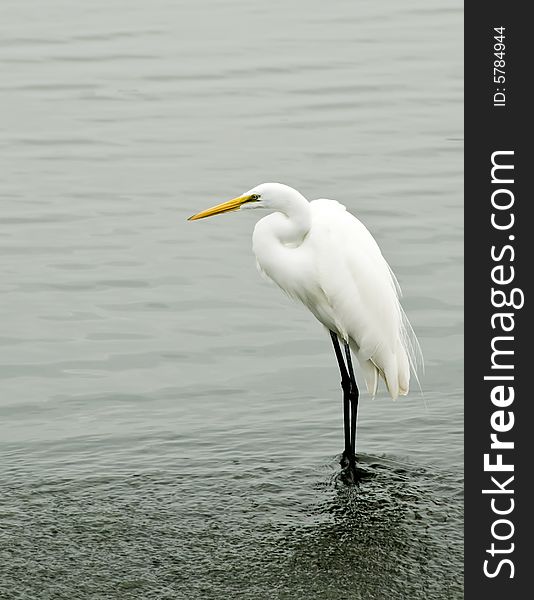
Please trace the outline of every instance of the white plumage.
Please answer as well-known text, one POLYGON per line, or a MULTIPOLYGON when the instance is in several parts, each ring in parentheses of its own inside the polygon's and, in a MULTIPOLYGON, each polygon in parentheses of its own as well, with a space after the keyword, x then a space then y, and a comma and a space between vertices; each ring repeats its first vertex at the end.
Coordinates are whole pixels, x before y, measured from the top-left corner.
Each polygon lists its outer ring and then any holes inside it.
POLYGON ((256 223, 253 235, 253 247, 259 269, 291 297, 303 303, 323 325, 347 342, 358 359, 370 394, 376 395, 379 377, 383 378, 392 398, 408 393, 411 370, 420 354, 419 346, 399 301, 400 288, 372 235, 361 222, 336 201, 323 199, 310 202, 297 191, 283 184, 268 183, 259 185, 237 198, 191 217, 196 219, 231 210, 254 208, 267 208, 273 212, 256 223))

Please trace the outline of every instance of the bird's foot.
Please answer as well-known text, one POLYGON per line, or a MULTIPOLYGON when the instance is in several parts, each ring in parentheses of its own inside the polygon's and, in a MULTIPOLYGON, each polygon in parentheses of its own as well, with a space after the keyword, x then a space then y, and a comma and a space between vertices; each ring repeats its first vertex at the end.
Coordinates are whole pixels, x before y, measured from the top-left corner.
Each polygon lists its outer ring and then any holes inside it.
POLYGON ((342 470, 342 476, 344 480, 348 483, 356 483, 358 480, 358 470, 356 464, 356 455, 349 451, 344 450, 341 456, 340 463, 342 470))
POLYGON ((345 449, 342 454, 341 456, 340 463, 342 467, 346 467, 352 465, 356 466, 356 457, 354 453, 350 450, 345 449))

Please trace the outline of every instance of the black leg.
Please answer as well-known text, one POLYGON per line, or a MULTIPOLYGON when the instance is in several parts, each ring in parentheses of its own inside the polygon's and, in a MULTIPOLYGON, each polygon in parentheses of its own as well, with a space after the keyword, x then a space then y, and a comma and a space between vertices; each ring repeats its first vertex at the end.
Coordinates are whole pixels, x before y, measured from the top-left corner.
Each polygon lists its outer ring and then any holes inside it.
POLYGON ((330 333, 341 375, 341 384, 343 392, 344 433, 345 446, 341 463, 343 467, 350 466, 352 461, 350 459, 352 452, 351 445, 350 412, 350 401, 351 379, 344 362, 343 355, 339 343, 337 335, 334 332, 330 331, 330 333))
POLYGON ((353 369, 350 348, 349 344, 345 341, 345 352, 350 379, 351 383, 349 396, 351 407, 351 433, 350 437, 351 441, 351 453, 355 466, 356 448, 356 430, 359 395, 359 391, 353 369))

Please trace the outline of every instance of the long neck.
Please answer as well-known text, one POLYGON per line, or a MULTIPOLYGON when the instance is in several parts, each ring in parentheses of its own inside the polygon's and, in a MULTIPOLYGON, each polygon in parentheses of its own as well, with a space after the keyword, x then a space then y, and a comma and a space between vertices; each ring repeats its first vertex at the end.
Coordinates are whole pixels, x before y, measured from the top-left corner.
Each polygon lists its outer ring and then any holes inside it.
POLYGON ((273 215, 277 215, 276 225, 273 229, 273 232, 280 242, 286 245, 295 246, 299 246, 309 232, 311 225, 311 211, 309 202, 299 193, 295 191, 295 195, 291 203, 286 206, 273 215))
POLYGON ((275 211, 261 219, 257 222, 252 236, 253 248, 259 269, 271 279, 291 295, 293 287, 301 275, 302 263, 302 257, 299 250, 311 229, 311 207, 307 200, 299 194, 300 198, 295 199, 278 207, 272 207, 275 211))

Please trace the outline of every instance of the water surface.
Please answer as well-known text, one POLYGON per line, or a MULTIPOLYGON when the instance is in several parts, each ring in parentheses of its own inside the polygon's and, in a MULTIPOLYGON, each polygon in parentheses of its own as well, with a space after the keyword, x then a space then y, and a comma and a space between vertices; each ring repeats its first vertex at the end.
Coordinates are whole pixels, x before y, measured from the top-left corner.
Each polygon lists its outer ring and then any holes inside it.
POLYGON ((462 597, 462 32, 462 5, 458 2, 291 2, 150 2, 96 1, 87 5, 53 0, 44 8, 28 0, 6 0, 0 8, 5 33, 0 43, 0 150, 2 169, 0 198, 0 598, 71 598, 430 599, 462 597), (313 318, 257 275, 249 241, 257 213, 232 214, 196 223, 185 221, 191 213, 236 195, 263 181, 283 181, 311 198, 330 197, 345 203, 372 231, 404 288, 404 306, 420 339, 426 361, 423 390, 393 403, 384 393, 362 401, 359 428, 360 460, 366 475, 359 488, 347 488, 337 479, 342 433, 339 375, 328 337, 313 318))

